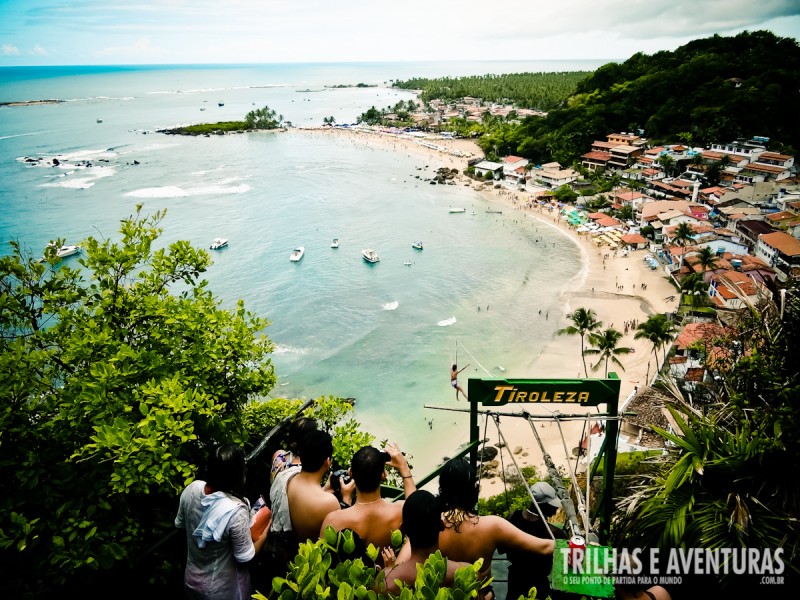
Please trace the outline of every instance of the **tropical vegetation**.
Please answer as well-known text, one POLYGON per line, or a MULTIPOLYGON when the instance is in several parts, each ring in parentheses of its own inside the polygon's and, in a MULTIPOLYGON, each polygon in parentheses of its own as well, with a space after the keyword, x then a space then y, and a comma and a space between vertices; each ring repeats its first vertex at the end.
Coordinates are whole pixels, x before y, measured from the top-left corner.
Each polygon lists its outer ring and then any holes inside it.
POLYGON ((261 130, 271 130, 291 125, 284 121, 283 115, 277 115, 275 111, 266 106, 263 108, 248 112, 243 121, 229 121, 200 124, 158 130, 159 133, 182 135, 205 135, 231 133, 261 130))
MULTIPOLYGON (((47 590, 79 591, 82 598, 109 587, 121 574, 132 590, 161 583, 179 573, 173 522, 179 493, 194 476, 210 446, 222 441, 240 443, 249 454, 262 442, 263 435, 299 409, 300 400, 265 400, 277 381, 269 356, 274 346, 263 332, 269 322, 248 312, 242 303, 224 310, 201 277, 211 262, 207 252, 182 241, 159 245, 163 210, 147 217, 138 211, 122 221, 119 240, 89 238, 83 241, 84 253, 77 268, 61 262, 54 253, 61 241, 46 249, 43 261, 13 241, 11 254, 0 258, 0 466, 7 490, 0 500, 0 559, 7 575, 0 579, 2 597, 35 598, 47 590)), ((336 438, 335 459, 344 466, 358 447, 373 440, 352 418, 352 404, 342 399, 321 398, 311 413, 336 438)), ((268 466, 253 455, 250 472, 268 474, 268 466)), ((259 493, 257 476, 250 477, 255 498, 259 493)))
POLYGON ((557 335, 576 335, 580 337, 581 347, 581 356, 583 363, 585 377, 588 377, 588 368, 586 362, 586 350, 585 345, 587 336, 590 335, 601 328, 603 323, 599 321, 596 314, 593 310, 584 308, 579 308, 567 314, 567 318, 573 323, 565 328, 557 330, 557 335))
POLYGON ((545 111, 564 106, 568 98, 574 94, 579 83, 589 75, 590 71, 566 71, 566 72, 491 74, 476 76, 429 78, 414 78, 407 80, 394 82, 393 86, 401 89, 420 90, 420 100, 427 102, 436 99, 448 102, 460 100, 466 97, 476 97, 487 103, 499 103, 512 104, 520 108, 536 109, 545 111))
MULTIPOLYGON (((705 354, 705 365, 716 383, 707 386, 709 399, 702 410, 686 402, 676 385, 666 387, 675 400, 668 408, 676 427, 671 431, 655 428, 673 448, 661 461, 658 473, 644 478, 633 494, 620 499, 615 528, 616 540, 634 546, 668 548, 757 548, 784 551, 785 580, 797 582, 800 546, 800 488, 789 467, 800 459, 800 421, 795 400, 800 397, 800 366, 793 354, 800 343, 800 311, 795 301, 784 311, 769 298, 758 304, 743 308, 715 340, 713 350, 705 354)), ((699 592, 735 583, 736 589, 757 588, 760 578, 739 574, 735 576, 709 577, 684 582, 699 592)), ((795 283, 791 298, 798 291, 795 283)))

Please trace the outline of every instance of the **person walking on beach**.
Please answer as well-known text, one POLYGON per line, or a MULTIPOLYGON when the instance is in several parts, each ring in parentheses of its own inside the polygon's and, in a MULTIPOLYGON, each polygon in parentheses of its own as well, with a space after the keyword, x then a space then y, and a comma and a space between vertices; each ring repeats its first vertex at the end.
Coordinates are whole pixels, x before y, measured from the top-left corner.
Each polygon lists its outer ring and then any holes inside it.
POLYGON ((459 392, 464 396, 465 400, 468 399, 467 395, 459 384, 457 379, 459 374, 469 366, 469 362, 466 366, 459 370, 456 364, 453 363, 450 376, 451 378, 451 385, 456 391, 456 400, 458 400, 459 392))

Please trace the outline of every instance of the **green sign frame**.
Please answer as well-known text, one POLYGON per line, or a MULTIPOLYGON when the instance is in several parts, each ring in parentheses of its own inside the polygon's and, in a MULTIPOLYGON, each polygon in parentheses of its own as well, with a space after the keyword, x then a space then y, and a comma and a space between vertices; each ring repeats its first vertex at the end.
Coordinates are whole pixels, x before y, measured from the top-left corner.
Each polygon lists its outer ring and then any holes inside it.
POLYGON ((567 404, 589 406, 607 404, 605 441, 598 457, 603 459, 603 493, 601 502, 599 539, 602 544, 608 540, 613 509, 613 488, 617 451, 617 442, 619 431, 618 410, 621 382, 615 373, 610 373, 607 379, 468 379, 468 397, 470 405, 470 461, 474 469, 478 466, 478 442, 480 435, 478 420, 478 407, 516 406, 524 404, 567 404))

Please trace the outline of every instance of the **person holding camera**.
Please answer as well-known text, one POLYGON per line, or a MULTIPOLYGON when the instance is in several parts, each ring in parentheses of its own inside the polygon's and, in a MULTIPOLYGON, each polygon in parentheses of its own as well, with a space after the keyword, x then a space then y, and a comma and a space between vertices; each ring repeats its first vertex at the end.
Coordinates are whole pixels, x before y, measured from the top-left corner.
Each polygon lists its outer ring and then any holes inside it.
POLYGON ((336 532, 348 529, 354 532, 366 547, 371 544, 379 548, 390 546, 392 530, 400 529, 402 522, 402 513, 403 501, 390 502, 382 499, 380 486, 387 478, 386 465, 397 468, 402 478, 406 498, 416 490, 407 460, 395 443, 389 443, 383 452, 371 446, 365 446, 358 450, 353 457, 349 472, 355 484, 356 494, 355 503, 349 509, 327 513, 319 532, 320 537, 324 536, 326 528, 330 525, 336 532))

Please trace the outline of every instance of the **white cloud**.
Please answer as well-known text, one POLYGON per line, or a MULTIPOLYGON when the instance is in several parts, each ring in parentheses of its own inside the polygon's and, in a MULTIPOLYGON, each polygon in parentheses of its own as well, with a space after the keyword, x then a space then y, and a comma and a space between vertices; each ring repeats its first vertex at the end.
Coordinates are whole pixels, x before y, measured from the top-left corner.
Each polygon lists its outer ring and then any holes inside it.
POLYGON ((17 56, 21 54, 19 48, 11 44, 3 44, 0 51, 5 56, 17 56))
POLYGON ((31 55, 32 54, 36 56, 46 56, 49 54, 47 50, 39 44, 35 45, 31 51, 31 55))

